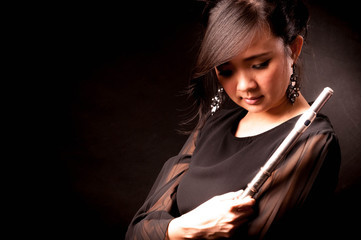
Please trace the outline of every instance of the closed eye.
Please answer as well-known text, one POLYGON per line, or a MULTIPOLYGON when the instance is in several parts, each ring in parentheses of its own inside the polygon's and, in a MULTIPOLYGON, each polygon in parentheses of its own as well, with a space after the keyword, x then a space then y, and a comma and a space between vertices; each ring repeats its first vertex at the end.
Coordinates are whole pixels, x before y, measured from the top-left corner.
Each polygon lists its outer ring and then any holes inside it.
POLYGON ((267 68, 271 60, 271 59, 268 60, 262 63, 254 65, 252 65, 252 68, 257 70, 261 70, 267 68))

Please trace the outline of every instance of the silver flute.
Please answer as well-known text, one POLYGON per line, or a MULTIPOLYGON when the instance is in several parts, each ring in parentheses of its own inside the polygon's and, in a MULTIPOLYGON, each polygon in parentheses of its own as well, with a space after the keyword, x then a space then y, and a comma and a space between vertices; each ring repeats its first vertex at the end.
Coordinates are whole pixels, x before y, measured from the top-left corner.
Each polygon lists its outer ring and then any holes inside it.
POLYGON ((272 155, 267 161, 260 169, 260 170, 252 180, 247 186, 247 187, 243 192, 240 198, 244 198, 247 196, 253 197, 259 190, 265 182, 271 175, 279 163, 287 154, 292 148, 297 141, 314 120, 317 114, 333 94, 333 90, 327 86, 317 98, 307 111, 302 114, 292 130, 272 155))

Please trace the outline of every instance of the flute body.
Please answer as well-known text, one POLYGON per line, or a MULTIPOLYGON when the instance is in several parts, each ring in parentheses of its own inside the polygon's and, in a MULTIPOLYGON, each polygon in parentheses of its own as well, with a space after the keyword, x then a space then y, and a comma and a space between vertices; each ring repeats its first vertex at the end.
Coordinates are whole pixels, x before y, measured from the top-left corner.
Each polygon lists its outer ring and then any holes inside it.
POLYGON ((317 114, 325 104, 332 95, 334 91, 330 88, 326 87, 317 98, 307 111, 302 114, 291 131, 276 150, 267 161, 260 169, 260 170, 247 186, 247 188, 242 192, 241 198, 248 196, 253 197, 257 193, 264 183, 275 169, 279 163, 287 154, 292 148, 300 137, 306 130, 314 120, 317 114))

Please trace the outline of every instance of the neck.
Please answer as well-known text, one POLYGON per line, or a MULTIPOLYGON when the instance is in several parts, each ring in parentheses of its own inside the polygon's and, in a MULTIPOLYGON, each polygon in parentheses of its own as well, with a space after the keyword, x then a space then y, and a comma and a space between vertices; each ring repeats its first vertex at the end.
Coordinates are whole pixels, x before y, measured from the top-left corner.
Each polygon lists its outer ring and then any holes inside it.
POLYGON ((302 95, 301 93, 293 105, 288 100, 283 102, 276 107, 265 112, 256 113, 248 112, 246 116, 239 122, 235 137, 244 137, 253 136, 262 133, 271 129, 285 122, 294 117, 303 113, 308 109, 309 109, 309 105, 302 95))

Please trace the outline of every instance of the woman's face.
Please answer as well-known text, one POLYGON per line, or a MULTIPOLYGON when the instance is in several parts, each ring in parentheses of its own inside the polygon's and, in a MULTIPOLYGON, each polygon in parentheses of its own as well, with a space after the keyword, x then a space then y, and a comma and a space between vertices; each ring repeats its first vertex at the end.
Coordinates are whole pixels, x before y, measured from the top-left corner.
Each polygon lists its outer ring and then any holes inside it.
POLYGON ((291 53, 287 53, 285 46, 282 40, 265 31, 257 35, 253 40, 247 50, 240 53, 228 62, 216 67, 216 73, 219 81, 228 95, 235 103, 251 112, 257 113, 277 110, 277 107, 288 104, 288 100, 286 96, 286 91, 290 81, 290 77, 292 73, 292 67, 293 61, 290 48, 288 48, 291 53))

